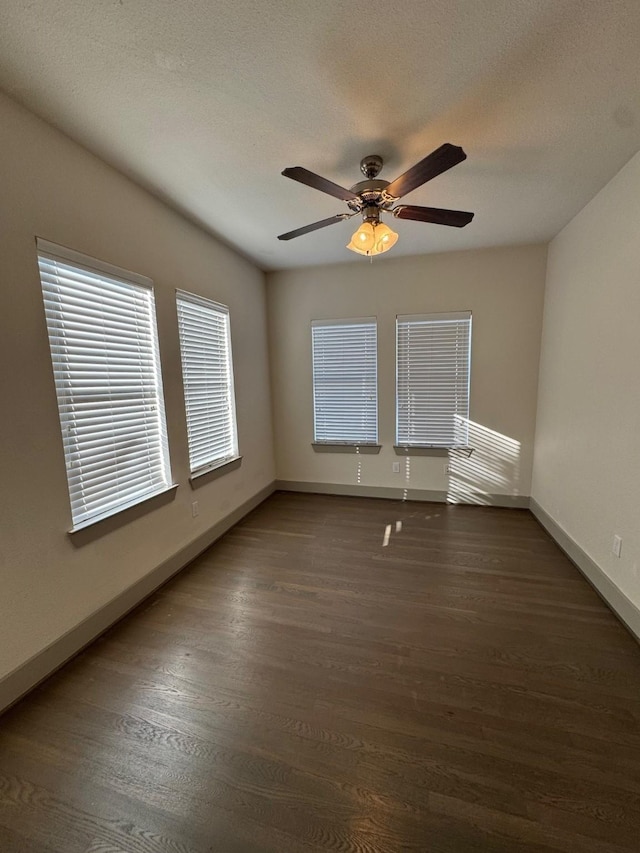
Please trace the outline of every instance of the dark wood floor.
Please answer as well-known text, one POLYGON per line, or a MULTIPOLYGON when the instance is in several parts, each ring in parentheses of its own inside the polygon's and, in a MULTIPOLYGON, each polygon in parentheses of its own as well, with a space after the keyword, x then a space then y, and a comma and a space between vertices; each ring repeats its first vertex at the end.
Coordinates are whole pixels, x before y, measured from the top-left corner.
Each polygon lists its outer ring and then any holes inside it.
POLYGON ((640 649, 527 511, 277 493, 139 609, 0 720, 0 850, 4 853, 290 853, 294 851, 466 853, 470 851, 600 853, 640 850, 640 649))

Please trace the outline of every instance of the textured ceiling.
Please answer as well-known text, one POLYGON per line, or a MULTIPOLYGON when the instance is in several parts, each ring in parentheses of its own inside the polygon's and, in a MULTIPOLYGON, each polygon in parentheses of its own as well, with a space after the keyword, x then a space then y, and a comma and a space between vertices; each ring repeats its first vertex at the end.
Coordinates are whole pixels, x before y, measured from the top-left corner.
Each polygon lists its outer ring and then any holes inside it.
POLYGON ((380 153, 386 160, 381 176, 390 180, 445 141, 464 146, 469 159, 406 197, 406 203, 474 210, 475 220, 463 230, 396 220, 392 226, 401 234, 393 255, 549 240, 640 147, 640 0, 245 0, 4 0, 0 8, 0 84, 9 94, 268 269, 345 260, 367 262, 344 249, 357 219, 284 243, 275 235, 346 210, 346 204, 279 175, 284 166, 302 165, 347 187, 360 180, 359 161, 367 153, 380 153))

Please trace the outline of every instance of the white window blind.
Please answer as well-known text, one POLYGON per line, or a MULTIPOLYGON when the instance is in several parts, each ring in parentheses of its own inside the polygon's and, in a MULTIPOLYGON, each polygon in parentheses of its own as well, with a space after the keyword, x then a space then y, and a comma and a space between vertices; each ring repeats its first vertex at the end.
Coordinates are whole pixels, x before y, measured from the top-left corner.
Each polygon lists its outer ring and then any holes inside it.
POLYGON ((319 443, 377 444, 377 326, 375 318, 312 322, 312 332, 314 415, 314 440, 319 443))
POLYGON ((167 489, 171 481, 158 346, 153 289, 149 280, 110 266, 38 239, 38 258, 63 440, 74 530, 167 489))
POLYGON ((397 316, 397 444, 401 446, 423 446, 452 447, 468 444, 468 432, 471 330, 471 312, 450 314, 397 316))
POLYGON ((177 306, 191 473, 197 474, 236 458, 238 454, 229 317, 228 307, 184 291, 177 291, 177 306))

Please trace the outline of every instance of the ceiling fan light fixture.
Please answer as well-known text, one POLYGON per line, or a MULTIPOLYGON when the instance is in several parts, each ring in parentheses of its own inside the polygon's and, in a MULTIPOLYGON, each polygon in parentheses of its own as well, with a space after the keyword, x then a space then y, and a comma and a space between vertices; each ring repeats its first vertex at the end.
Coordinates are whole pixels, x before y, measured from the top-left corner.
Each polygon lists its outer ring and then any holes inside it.
POLYGON ((352 236, 351 241, 347 246, 348 249, 362 255, 369 256, 377 255, 386 252, 397 242, 398 236, 387 224, 365 221, 352 236))

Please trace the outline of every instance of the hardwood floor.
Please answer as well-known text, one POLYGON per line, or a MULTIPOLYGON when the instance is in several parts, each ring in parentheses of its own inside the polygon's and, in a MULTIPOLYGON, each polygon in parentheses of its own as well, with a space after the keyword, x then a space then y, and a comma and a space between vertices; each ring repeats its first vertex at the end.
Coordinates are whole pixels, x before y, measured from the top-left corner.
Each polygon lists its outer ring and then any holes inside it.
POLYGON ((277 493, 148 601, 0 720, 0 850, 4 853, 284 853, 315 851, 346 853, 446 853, 546 851, 609 853, 640 850, 640 649, 527 511, 277 493))

